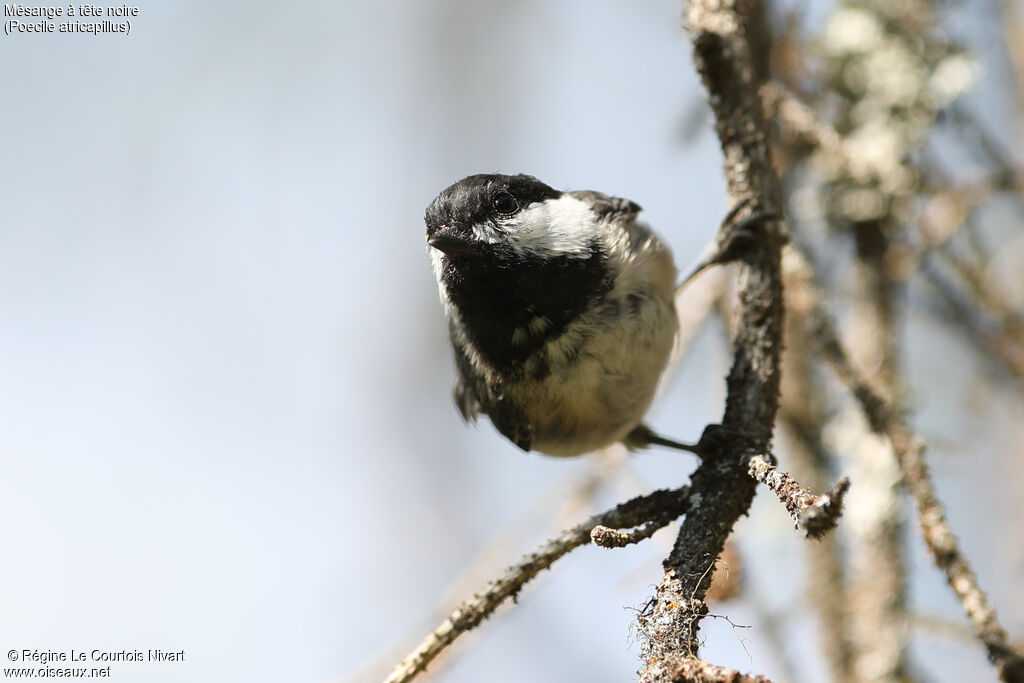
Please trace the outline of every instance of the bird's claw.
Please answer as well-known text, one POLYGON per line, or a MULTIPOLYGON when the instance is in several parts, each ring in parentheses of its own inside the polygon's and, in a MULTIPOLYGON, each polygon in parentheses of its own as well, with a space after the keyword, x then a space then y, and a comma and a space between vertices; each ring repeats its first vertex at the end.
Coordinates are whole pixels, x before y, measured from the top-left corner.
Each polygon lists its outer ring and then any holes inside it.
POLYGON ((704 459, 715 458, 734 451, 740 448, 752 448, 756 446, 755 440, 748 434, 735 428, 719 424, 709 424, 705 428, 695 448, 699 455, 704 459))

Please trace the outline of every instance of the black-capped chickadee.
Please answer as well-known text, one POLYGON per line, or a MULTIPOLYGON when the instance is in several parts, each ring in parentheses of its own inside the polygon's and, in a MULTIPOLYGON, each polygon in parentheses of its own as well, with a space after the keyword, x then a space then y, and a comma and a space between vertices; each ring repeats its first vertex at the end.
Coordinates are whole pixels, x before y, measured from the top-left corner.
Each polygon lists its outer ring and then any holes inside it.
POLYGON ((466 421, 487 414, 499 432, 521 448, 558 456, 576 456, 621 441, 631 448, 657 444, 692 450, 696 448, 657 436, 642 423, 673 347, 678 325, 675 302, 677 272, 670 250, 637 216, 641 209, 635 202, 590 191, 561 192, 528 175, 483 174, 466 177, 441 192, 425 211, 427 244, 449 325, 456 363, 455 402, 466 421))

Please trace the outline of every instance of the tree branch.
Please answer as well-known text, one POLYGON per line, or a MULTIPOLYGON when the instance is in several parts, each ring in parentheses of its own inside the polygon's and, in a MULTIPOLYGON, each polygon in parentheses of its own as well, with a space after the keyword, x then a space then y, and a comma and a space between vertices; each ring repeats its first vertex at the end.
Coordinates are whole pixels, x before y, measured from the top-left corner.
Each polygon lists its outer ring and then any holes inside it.
POLYGON ((719 666, 694 658, 677 658, 666 664, 663 676, 668 680, 691 681, 698 683, 771 683, 770 679, 762 675, 744 674, 738 671, 719 666))
MULTIPOLYGON (((638 629, 643 639, 642 654, 645 665, 639 679, 648 683, 681 680, 707 680, 700 671, 714 667, 690 660, 698 650, 697 625, 707 611, 704 598, 711 579, 710 571, 737 519, 748 511, 757 485, 748 475, 743 456, 746 448, 737 443, 705 458, 691 478, 692 493, 700 500, 688 514, 671 553, 664 563, 665 574, 650 608, 638 617, 638 629)), ((695 63, 705 85, 724 154, 724 164, 732 205, 749 204, 751 213, 778 214, 779 190, 771 161, 767 132, 757 97, 758 85, 750 56, 748 3, 731 0, 690 0, 688 16, 693 38, 695 63)), ((762 221, 759 236, 738 259, 738 304, 733 328, 734 360, 727 381, 728 394, 723 424, 750 437, 758 451, 766 451, 772 435, 778 402, 782 317, 782 289, 779 259, 785 234, 777 221, 762 221)))
POLYGON ((825 494, 815 495, 785 472, 779 470, 764 454, 756 454, 748 457, 748 472, 751 477, 768 487, 782 502, 800 530, 809 538, 820 539, 829 531, 835 527, 842 512, 843 499, 850 486, 849 478, 844 477, 835 482, 825 494))
POLYGON ((576 548, 595 540, 592 535, 596 530, 599 537, 611 530, 641 527, 641 531, 628 535, 634 542, 648 536, 686 512, 691 506, 690 487, 682 487, 674 490, 661 490, 635 498, 566 530, 508 569, 504 575, 494 580, 482 591, 456 608, 419 646, 394 668, 386 683, 405 683, 424 671, 431 661, 462 634, 476 627, 510 596, 513 600, 525 584, 564 555, 576 548))

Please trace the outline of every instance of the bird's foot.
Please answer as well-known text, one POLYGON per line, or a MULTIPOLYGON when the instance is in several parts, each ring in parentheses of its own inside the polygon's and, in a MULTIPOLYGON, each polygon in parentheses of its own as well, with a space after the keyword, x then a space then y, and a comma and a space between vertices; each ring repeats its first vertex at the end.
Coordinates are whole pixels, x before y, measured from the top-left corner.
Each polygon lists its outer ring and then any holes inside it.
POLYGON ((677 292, 700 273, 711 266, 729 263, 742 258, 744 254, 763 239, 767 228, 772 221, 780 220, 781 216, 778 212, 770 210, 758 210, 739 220, 735 220, 738 214, 752 202, 748 199, 740 202, 728 212, 720 227, 714 243, 698 264, 679 286, 677 292))

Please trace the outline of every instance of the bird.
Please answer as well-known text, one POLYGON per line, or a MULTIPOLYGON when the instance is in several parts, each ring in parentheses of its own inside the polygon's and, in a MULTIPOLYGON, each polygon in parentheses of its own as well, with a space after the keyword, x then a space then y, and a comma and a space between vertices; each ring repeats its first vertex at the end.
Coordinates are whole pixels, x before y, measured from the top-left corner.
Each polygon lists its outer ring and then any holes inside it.
MULTIPOLYGON (((670 249, 638 216, 642 208, 635 202, 593 191, 559 191, 530 175, 472 174, 442 190, 425 210, 427 248, 447 321, 455 363, 454 401, 466 423, 486 414, 499 433, 523 450, 564 457, 577 456, 621 442, 631 449, 660 445, 698 453, 699 448, 659 436, 643 422, 676 341, 678 322, 675 300, 678 272, 670 249)), ((691 276, 715 260, 712 254, 691 276)))

